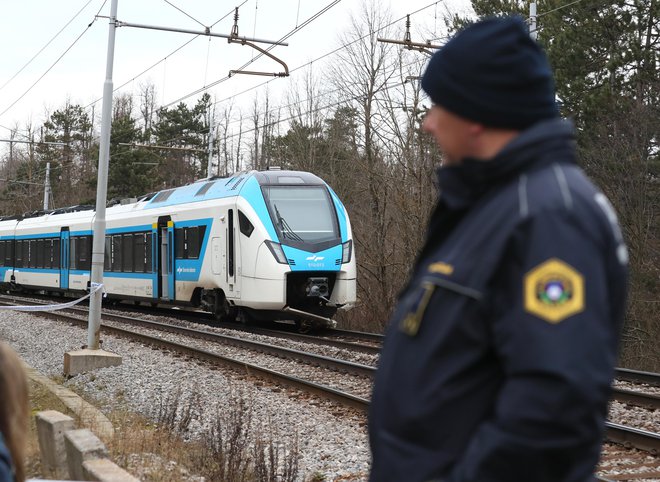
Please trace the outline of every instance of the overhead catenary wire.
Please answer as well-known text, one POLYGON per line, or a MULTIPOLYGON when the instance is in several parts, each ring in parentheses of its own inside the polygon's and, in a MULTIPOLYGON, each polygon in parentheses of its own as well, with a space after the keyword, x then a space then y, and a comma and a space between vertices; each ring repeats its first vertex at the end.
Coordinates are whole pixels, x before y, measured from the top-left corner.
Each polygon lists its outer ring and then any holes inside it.
POLYGON ((203 27, 207 28, 207 26, 177 6, 175 5, 171 2, 167 0, 162 0, 177 10, 203 27))
MULTIPOLYGON (((180 46, 162 59, 141 72, 117 87, 112 92, 116 92, 145 74, 192 42, 197 37, 194 37, 180 46)), ((327 11, 342 0, 336 0, 331 3, 301 24, 296 26, 293 30, 283 37, 280 41, 288 38, 327 11)), ((228 76, 191 93, 168 104, 161 106, 161 108, 167 108, 196 94, 205 91, 223 81, 228 80, 228 76)), ((342 46, 322 56, 295 69, 298 70, 314 63, 346 47, 342 46)), ((265 84, 263 83, 230 97, 230 99, 255 89, 265 84)), ((232 13, 233 9, 216 22, 210 26, 214 26, 232 13)), ((101 100, 100 98, 85 106, 86 110, 101 100)), ((419 9, 413 13, 419 12, 436 3, 435 2, 419 9)), ((254 59, 243 66, 243 68, 259 58, 259 56, 254 59)), ((229 99, 225 99, 213 104, 214 106, 229 99)), ((245 4, 247 0, 244 0, 239 6, 245 4)), ((11 131, 13 129, 5 128, 11 131)))
MULTIPOLYGON (((231 100, 238 96, 256 89, 265 85, 274 80, 274 78, 240 92, 239 93, 216 102, 212 105, 216 105, 231 100)), ((291 73, 314 63, 345 48, 351 44, 347 44, 327 53, 322 56, 307 63, 301 66, 291 69, 291 73)), ((307 111, 300 114, 309 114, 321 110, 341 105, 356 99, 350 98, 307 111)), ((576 0, 569 3, 536 15, 537 18, 544 16, 569 7, 581 2, 583 0, 576 0)), ((259 128, 270 127, 297 118, 297 116, 291 116, 287 118, 279 119, 274 123, 260 125, 259 128)), ((253 132, 255 128, 243 131, 239 134, 233 134, 226 137, 228 139, 253 132)), ((417 10, 413 14, 418 13, 440 2, 436 1, 428 5, 417 10)), ((401 20, 406 17, 403 17, 387 25, 378 30, 379 31, 388 27, 401 20)), ((282 107, 283 108, 310 100, 308 99, 303 99, 299 101, 282 107)), ((353 43, 363 39, 370 34, 367 34, 355 40, 353 43)), ((328 95, 335 91, 329 91, 320 96, 328 95)), ((244 118, 231 123, 241 122, 247 120, 244 118)), ((173 139, 165 142, 171 142, 179 139, 173 139)), ((255 115, 265 114, 265 112, 261 112, 255 115)), ((251 116, 246 118, 249 119, 256 117, 251 116)), ((436 41, 442 38, 437 38, 436 41)), ((336 91, 341 89, 334 89, 336 91)))
MULTIPOLYGON (((316 14, 305 21, 282 38, 285 39, 293 35, 302 28, 321 15, 330 8, 338 3, 341 0, 336 0, 328 5, 316 14)), ((346 48, 353 42, 343 45, 317 58, 298 67, 292 70, 299 70, 308 66, 340 51, 346 48)), ((170 103, 159 108, 166 108, 202 91, 206 90, 229 78, 224 78, 213 83, 206 85, 201 89, 191 93, 170 103)), ((268 81, 260 84, 224 99, 213 103, 214 106, 232 99, 263 86, 274 79, 268 81)), ((139 74, 115 89, 115 92, 126 85, 134 81, 140 76, 144 74, 165 60, 167 57, 146 69, 139 74)), ((411 13, 413 14, 418 13, 438 3, 437 1, 429 4, 411 13)), ((176 52, 195 39, 191 39, 173 52, 176 52)), ((385 28, 400 20, 395 21, 382 28, 385 28)), ((98 101, 98 100, 86 106, 88 108, 98 101)), ((354 41, 355 43, 361 39, 359 38, 354 41)), ((224 18, 232 12, 229 12, 224 18)))
POLYGON ((99 13, 105 4, 107 0, 104 0, 95 17, 87 26, 83 31, 69 46, 45 72, 22 94, 4 110, 0 112, 0 116, 4 115, 7 112, 32 90, 62 59, 80 40, 84 35, 91 27, 94 24, 99 13))
MULTIPOLYGON (((342 45, 316 58, 290 70, 290 74, 310 66, 356 43, 364 39, 370 35, 370 33, 369 33, 357 38, 348 44, 342 45)), ((270 79, 252 87, 246 89, 238 93, 215 102, 214 106, 234 99, 239 96, 262 87, 267 84, 277 79, 270 79)), ((399 22, 405 18, 405 16, 391 22, 377 30, 376 32, 386 29, 399 22)), ((411 13, 410 15, 416 14, 424 10, 437 3, 439 3, 436 1, 411 13)))
POLYGON ((553 9, 536 15, 537 18, 541 17, 569 7, 581 2, 582 0, 574 0, 574 1, 564 5, 562 5, 553 9))
MULTIPOLYGON (((185 47, 201 36, 202 35, 196 35, 185 42, 158 61, 156 62, 114 89, 112 93, 115 93, 145 74, 164 62, 170 57, 177 53, 185 47)), ((233 7, 228 13, 212 24, 208 27, 211 28, 235 12, 234 11, 233 7)), ((84 107, 87 110, 103 99, 100 97, 84 107)), ((249 0, 243 0, 239 7, 245 4, 249 0)))
MULTIPOLYGON (((301 24, 279 39, 278 38, 277 43, 280 43, 286 40, 330 9, 342 0, 333 0, 333 2, 306 20, 301 24)), ((161 107, 162 108, 167 108, 202 92, 211 87, 213 87, 232 78, 228 75, 206 86, 189 93, 161 107)), ((263 56, 263 54, 259 54, 235 70, 239 71, 242 70, 263 56)), ((267 52, 278 46, 275 44, 266 49, 267 52)))
POLYGON ((9 79, 0 87, 0 91, 3 89, 13 80, 29 65, 63 32, 80 14, 93 0, 88 0, 86 4, 59 30, 51 39, 47 41, 45 45, 27 62, 9 79))
MULTIPOLYGON (((225 139, 230 139, 253 132, 258 129, 270 127, 286 122, 297 119, 299 115, 309 115, 324 110, 350 103, 361 98, 361 94, 356 96, 353 96, 343 99, 298 113, 285 118, 281 118, 274 121, 261 124, 257 127, 246 130, 242 130, 239 134, 232 134, 225 137, 225 139)), ((404 86, 406 81, 400 82, 389 85, 383 89, 385 91, 404 86)), ((181 139, 179 138, 175 138, 167 141, 163 141, 163 143, 172 142, 181 139)), ((201 130, 195 133, 201 133, 201 130)), ((336 89, 340 91, 344 89, 336 89)), ((309 100, 305 99, 302 102, 309 100)))
MULTIPOLYGON (((290 70, 290 74, 312 65, 317 62, 326 58, 368 37, 372 33, 368 33, 346 44, 340 46, 302 65, 290 70)), ((214 107, 220 104, 234 99, 239 96, 264 86, 276 79, 269 79, 269 80, 256 85, 212 104, 214 107)), ((375 33, 388 28, 406 18, 406 16, 404 16, 395 20, 375 31, 375 33)), ((437 1, 424 6, 410 14, 411 15, 416 14, 438 3, 437 1)), ((164 106, 163 108, 166 108, 187 98, 187 96, 164 106)), ((205 87, 211 87, 229 78, 227 77, 205 87)), ((178 137, 163 142, 165 143, 180 140, 180 138, 178 137)), ((195 94, 204 90, 202 89, 195 92, 195 94)), ((246 118, 249 119, 253 118, 255 116, 251 116, 246 118)), ((301 103, 308 99, 300 100, 301 103)))

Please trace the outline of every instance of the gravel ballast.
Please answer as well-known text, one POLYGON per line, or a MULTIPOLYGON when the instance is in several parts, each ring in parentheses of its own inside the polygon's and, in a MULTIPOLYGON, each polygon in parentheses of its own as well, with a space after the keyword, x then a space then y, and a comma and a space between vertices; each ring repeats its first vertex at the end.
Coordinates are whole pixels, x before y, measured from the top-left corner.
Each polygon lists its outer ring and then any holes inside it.
MULTIPOLYGON (((64 382, 64 386, 71 388, 107 414, 119 399, 130 410, 147 415, 154 414, 164 399, 175 397, 178 392, 182 400, 195 392, 200 394, 205 415, 191 425, 192 436, 205 430, 209 419, 233 400, 238 392, 250 403, 254 424, 269 428, 277 437, 277 442, 291 447, 297 441, 301 457, 299 462, 301 481, 316 475, 323 476, 325 480, 366 480, 369 468, 369 453, 365 416, 332 403, 319 400, 310 401, 308 397, 293 390, 276 387, 269 383, 257 383, 244 379, 243 375, 230 370, 216 369, 207 364, 201 364, 133 342, 107 335, 102 332, 103 349, 123 356, 121 366, 96 370, 92 373, 77 375, 64 382)), ((64 352, 80 349, 87 339, 86 329, 20 312, 2 310, 0 314, 0 339, 7 341, 27 363, 49 378, 62 376, 64 352)))

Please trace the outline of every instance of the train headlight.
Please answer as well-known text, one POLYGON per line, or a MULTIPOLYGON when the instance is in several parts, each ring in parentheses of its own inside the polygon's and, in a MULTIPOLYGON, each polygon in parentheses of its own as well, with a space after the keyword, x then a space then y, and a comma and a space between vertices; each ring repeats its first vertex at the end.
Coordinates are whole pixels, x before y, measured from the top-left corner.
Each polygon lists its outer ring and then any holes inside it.
POLYGON ((342 244, 342 264, 344 264, 350 262, 351 258, 352 250, 352 241, 350 240, 342 244))
POLYGON ((283 264, 288 264, 288 261, 283 251, 282 246, 278 243, 273 242, 266 239, 265 243, 274 257, 278 263, 283 264))

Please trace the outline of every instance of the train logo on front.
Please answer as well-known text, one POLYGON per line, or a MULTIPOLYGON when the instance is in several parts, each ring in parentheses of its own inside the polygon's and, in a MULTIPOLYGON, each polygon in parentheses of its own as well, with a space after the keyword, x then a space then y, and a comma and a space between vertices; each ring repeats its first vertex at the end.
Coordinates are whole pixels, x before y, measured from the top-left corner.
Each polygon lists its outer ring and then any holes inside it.
POLYGON ((307 262, 308 261, 316 262, 324 260, 324 257, 316 256, 317 255, 313 255, 306 258, 307 262))

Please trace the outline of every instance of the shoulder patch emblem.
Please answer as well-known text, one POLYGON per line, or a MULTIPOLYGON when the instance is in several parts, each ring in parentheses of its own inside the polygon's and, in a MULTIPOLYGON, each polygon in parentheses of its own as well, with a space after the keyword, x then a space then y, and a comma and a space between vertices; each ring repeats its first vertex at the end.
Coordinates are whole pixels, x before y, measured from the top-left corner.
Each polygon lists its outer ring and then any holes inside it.
POLYGON ((428 283, 423 283, 423 289, 416 296, 416 298, 411 309, 401 321, 400 324, 400 329, 409 336, 413 337, 417 335, 423 317, 432 295, 435 289, 435 285, 428 283))
POLYGON ((439 261, 440 262, 435 262, 429 265, 428 270, 429 273, 438 273, 446 275, 451 275, 454 270, 453 266, 445 262, 439 261))
POLYGON ((556 324, 573 315, 584 310, 584 277, 570 265, 556 258, 552 258, 540 264, 528 272, 524 279, 524 310, 550 323, 556 324))

